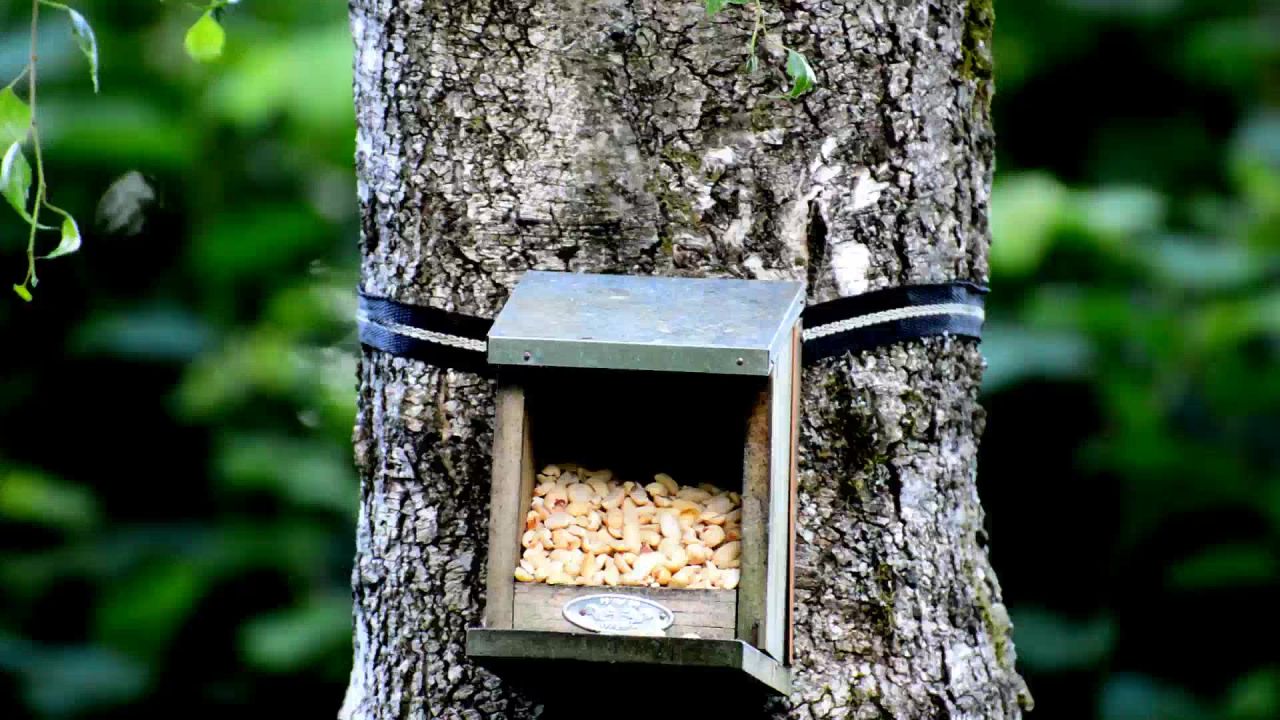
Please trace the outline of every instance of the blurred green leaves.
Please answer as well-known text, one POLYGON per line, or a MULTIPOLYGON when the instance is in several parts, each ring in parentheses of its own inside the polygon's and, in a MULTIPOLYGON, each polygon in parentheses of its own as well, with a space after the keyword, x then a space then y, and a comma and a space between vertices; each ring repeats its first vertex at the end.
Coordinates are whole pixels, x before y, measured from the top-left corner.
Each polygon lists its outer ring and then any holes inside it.
POLYGON ((85 532, 96 526, 100 519, 100 511, 92 491, 83 485, 73 484, 34 470, 0 466, 0 519, 53 528, 68 532, 85 532))
POLYGON ((50 717, 66 717, 92 710, 128 702, 144 692, 151 678, 146 666, 110 649, 91 646, 71 648, 51 648, 39 646, 27 641, 0 633, 0 669, 21 677, 24 682, 24 698, 27 705, 50 717))
MULTIPOLYGON (((47 170, 59 179, 56 202, 79 222, 42 210, 41 220, 55 227, 41 253, 64 253, 80 241, 88 249, 43 271, 65 289, 21 315, 0 306, 0 332, 25 344, 11 372, 0 374, 0 415, 25 419, 0 444, 0 535, 19 542, 0 544, 0 693, 19 717, 158 715, 236 711, 302 683, 317 690, 305 713, 331 711, 350 657, 350 557, 357 489, 349 445, 354 396, 353 328, 356 236, 351 89, 352 49, 345 8, 265 0, 239 5, 225 19, 236 42, 222 40, 218 66, 207 71, 188 62, 186 32, 196 22, 197 54, 212 56, 211 27, 185 3, 76 1, 76 11, 92 19, 103 95, 90 94, 85 82, 86 32, 78 37, 55 15, 41 15, 40 125, 47 170)), ((0 152, 26 138, 23 99, 0 92, 0 152)), ((29 27, 0 27, 0 62, 25 63, 29 27)), ((23 251, 0 241, 0 254, 23 251)))
MULTIPOLYGON (((1037 715, 1125 720, 1262 720, 1280 713, 1280 680, 1265 635, 1280 576, 1280 452, 1274 440, 1280 417, 1280 170, 1280 117, 1270 88, 1280 57, 1280 34, 1270 31, 1273 19, 1258 3, 1216 4, 1194 0, 1114 3, 1074 0, 1046 5, 997 3, 997 129, 1003 124, 1000 164, 991 199, 993 289, 983 347, 990 366, 983 384, 989 403, 1036 429, 984 441, 984 457, 1027 456, 1013 467, 1068 484, 1040 495, 1079 494, 1079 504, 1053 517, 1070 537, 1047 537, 1033 503, 994 508, 995 558, 1010 606, 1020 666, 1037 700, 1037 715), (1024 585, 1045 561, 1041 555, 1058 558, 1041 585, 1024 585), (1036 543, 1036 552, 1009 554, 1008 543, 1036 543), (1011 511, 1036 518, 1010 520, 1011 511)), ((984 501, 1000 495, 1016 477, 986 474, 984 501)))
POLYGON ((1020 663, 1043 672, 1058 672, 1070 670, 1086 670, 1105 662, 1113 650, 1115 639, 1114 623, 1110 618, 1099 617, 1081 621, 1072 620, 1041 608, 1023 608, 1012 614, 1014 637, 1020 663))
POLYGON ((1045 173, 1027 173, 1019 175, 1001 177, 992 188, 990 220, 994 241, 991 246, 990 261, 994 272, 1026 275, 1036 270, 1049 248, 1053 233, 1062 223, 1068 211, 1069 193, 1061 183, 1045 173))
POLYGON ((285 672, 312 665, 336 654, 349 652, 351 644, 351 599, 346 594, 313 599, 298 607, 262 615, 249 621, 242 629, 240 635, 240 646, 245 659, 255 667, 272 672, 285 672))
POLYGON ((212 107, 222 116, 242 127, 254 127, 276 116, 285 116, 306 128, 350 132, 355 127, 351 85, 334 82, 315 82, 315 77, 350 77, 351 35, 345 24, 336 24, 300 29, 287 43, 271 42, 265 37, 259 42, 249 42, 243 52, 232 59, 216 80, 210 96, 212 107))

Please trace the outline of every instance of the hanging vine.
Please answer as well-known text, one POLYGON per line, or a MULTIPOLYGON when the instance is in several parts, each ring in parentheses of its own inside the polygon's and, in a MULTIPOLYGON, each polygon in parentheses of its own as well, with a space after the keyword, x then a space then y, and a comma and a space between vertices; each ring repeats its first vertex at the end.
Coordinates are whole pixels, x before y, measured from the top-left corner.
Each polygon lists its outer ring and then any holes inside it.
MULTIPOLYGON (((0 165, 0 193, 28 228, 26 273, 22 281, 13 285, 14 292, 25 301, 31 301, 38 282, 36 260, 49 260, 76 252, 81 246, 82 238, 79 225, 71 213, 50 202, 38 121, 38 32, 42 7, 66 15, 74 40, 87 61, 89 75, 95 94, 99 91, 99 53, 95 33, 85 16, 69 5, 53 0, 32 0, 28 61, 12 80, 0 90, 0 147, 5 148, 0 165), (41 254, 37 252, 37 240, 41 231, 59 232, 59 242, 51 251, 41 254), (61 220, 56 226, 42 222, 50 213, 61 220), (25 80, 26 86, 26 101, 14 89, 25 80), (30 151, 35 166, 27 159, 26 148, 30 151)), ((188 30, 184 39, 185 51, 194 59, 201 62, 211 62, 221 56, 226 36, 219 20, 225 8, 240 0, 210 0, 204 4, 192 6, 202 14, 188 30)))
MULTIPOLYGON (((729 6, 735 5, 750 9, 754 18, 752 33, 746 47, 746 61, 745 66, 748 73, 755 73, 759 66, 759 48, 769 35, 764 22, 764 12, 762 0, 703 0, 708 16, 714 17, 729 6)), ((779 43, 786 54, 784 70, 792 86, 784 95, 794 100, 816 87, 816 78, 812 67, 804 54, 795 49, 779 43)))

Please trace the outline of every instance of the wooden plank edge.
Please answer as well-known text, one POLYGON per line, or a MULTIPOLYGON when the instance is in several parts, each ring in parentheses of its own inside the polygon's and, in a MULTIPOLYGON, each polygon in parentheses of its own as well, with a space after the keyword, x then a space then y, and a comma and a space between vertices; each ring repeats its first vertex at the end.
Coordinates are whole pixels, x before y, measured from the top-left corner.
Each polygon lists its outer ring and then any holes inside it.
POLYGON ((792 332, 792 404, 790 446, 790 512, 787 594, 785 645, 785 664, 789 667, 794 663, 794 623, 796 546, 798 487, 798 452, 800 416, 802 405, 802 384, 803 368, 801 363, 802 345, 802 332, 801 321, 797 320, 792 332))
POLYGON ((558 660, 587 663, 652 665, 740 670, 774 693, 789 695, 791 690, 791 671, 779 662, 739 639, 702 639, 565 633, 550 631, 513 630, 482 628, 468 628, 466 640, 466 652, 469 657, 497 660, 558 660))

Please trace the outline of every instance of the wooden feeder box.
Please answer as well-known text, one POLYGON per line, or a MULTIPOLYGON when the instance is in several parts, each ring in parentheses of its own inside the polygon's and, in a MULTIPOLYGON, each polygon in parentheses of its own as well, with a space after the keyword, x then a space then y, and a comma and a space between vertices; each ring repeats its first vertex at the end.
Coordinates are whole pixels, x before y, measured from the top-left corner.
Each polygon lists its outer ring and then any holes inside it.
POLYGON ((498 371, 485 613, 482 627, 468 630, 467 654, 489 667, 518 676, 567 664, 590 669, 623 666, 646 671, 707 673, 758 691, 789 692, 800 332, 803 292, 800 283, 529 272, 521 279, 495 321, 488 338, 488 360, 498 371), (706 482, 741 494, 741 578, 736 590, 587 586, 518 582, 514 578, 538 468, 556 462, 575 462, 587 468, 611 468, 619 478, 645 484, 664 471, 686 486, 706 482), (670 613, 665 636, 639 636, 617 626, 593 631, 567 620, 564 605, 583 597, 622 596, 631 600, 602 600, 633 608, 648 600, 670 613))

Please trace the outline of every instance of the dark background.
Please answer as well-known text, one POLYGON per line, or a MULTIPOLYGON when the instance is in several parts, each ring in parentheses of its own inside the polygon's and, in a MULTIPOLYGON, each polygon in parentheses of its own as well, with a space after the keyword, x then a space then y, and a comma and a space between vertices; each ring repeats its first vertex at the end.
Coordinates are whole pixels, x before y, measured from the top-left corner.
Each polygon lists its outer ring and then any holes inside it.
MULTIPOLYGON (((349 448, 354 396, 353 297, 358 229, 352 164, 351 47, 343 3, 247 0, 227 14, 227 54, 217 65, 197 65, 182 54, 182 35, 199 13, 180 2, 80 0, 102 44, 102 93, 95 98, 62 14, 42 15, 40 104, 51 199, 81 217, 85 248, 72 258, 43 264, 35 303, 0 299, 0 714, 7 718, 257 717, 285 699, 296 716, 333 717, 340 703, 350 659, 348 580, 357 492, 349 448), (157 195, 136 235, 94 230, 95 208, 108 185, 136 170, 157 195)), ((999 164, 993 200, 993 275, 984 399, 990 415, 979 470, 995 562, 1014 621, 1019 662, 1037 702, 1036 718, 1273 720, 1280 717, 1280 282, 1280 9, 1241 0, 998 0, 995 38, 999 164)), ((27 2, 0 3, 0 85, 17 75, 27 51, 27 2)), ((0 269, 20 280, 25 227, 8 214, 0 219, 0 269)))

